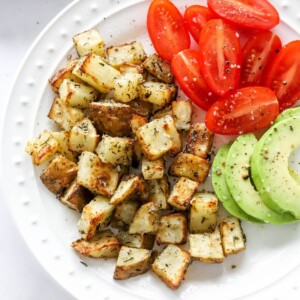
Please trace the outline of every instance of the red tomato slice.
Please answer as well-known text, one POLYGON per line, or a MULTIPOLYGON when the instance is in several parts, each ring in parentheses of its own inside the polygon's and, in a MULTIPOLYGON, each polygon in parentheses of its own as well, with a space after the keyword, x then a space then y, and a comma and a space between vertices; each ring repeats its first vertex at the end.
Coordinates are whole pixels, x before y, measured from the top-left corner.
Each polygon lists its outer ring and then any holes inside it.
POLYGON ((282 47, 281 41, 279 37, 273 33, 269 31, 262 31, 252 36, 245 45, 242 50, 242 60, 241 83, 242 86, 257 85, 262 85, 263 74, 268 68, 282 47))
POLYGON ((203 79, 200 69, 200 57, 199 52, 195 50, 188 49, 181 52, 174 56, 171 64, 173 72, 177 80, 179 85, 186 95, 197 105, 203 109, 207 110, 217 98, 209 89, 203 79))
POLYGON ((216 94, 222 97, 230 91, 235 89, 239 83, 241 63, 241 55, 239 35, 235 28, 220 19, 215 19, 207 22, 201 33, 199 43, 199 48, 201 59, 201 70, 205 80, 210 89, 216 94))
POLYGON ((215 18, 215 14, 208 8, 203 6, 197 5, 192 5, 187 8, 185 12, 184 17, 186 23, 189 31, 194 39, 197 43, 199 42, 200 34, 203 27, 205 26, 206 22, 214 18, 215 18))
POLYGON ((154 0, 151 4, 148 11, 147 20, 147 25, 148 33, 150 37, 154 47, 157 53, 163 58, 167 60, 171 60, 175 54, 181 51, 190 47, 190 38, 189 33, 183 18, 181 14, 174 4, 167 0, 154 0))
POLYGON ((252 132, 268 127, 275 119, 279 113, 279 105, 275 93, 269 89, 264 87, 247 87, 245 88, 239 89, 232 93, 232 94, 220 99, 213 104, 208 111, 206 117, 206 125, 208 129, 218 134, 229 135, 234 135, 252 132))
POLYGON ((221 18, 231 22, 240 26, 251 28, 262 29, 270 29, 274 27, 278 24, 280 20, 279 15, 276 9, 271 5, 269 1, 263 0, 208 0, 208 4, 209 8, 215 12, 221 18))
POLYGON ((282 48, 283 49, 279 52, 265 76, 264 86, 268 87, 274 91, 279 101, 280 109, 281 111, 294 105, 296 101, 300 99, 300 39, 295 41, 291 42, 282 48))

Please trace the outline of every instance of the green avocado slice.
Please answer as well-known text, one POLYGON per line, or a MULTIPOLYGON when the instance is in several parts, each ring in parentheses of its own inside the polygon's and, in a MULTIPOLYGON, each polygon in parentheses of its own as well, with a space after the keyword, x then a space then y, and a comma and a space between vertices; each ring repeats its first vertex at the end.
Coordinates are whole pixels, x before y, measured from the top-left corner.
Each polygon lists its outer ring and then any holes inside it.
POLYGON ((293 174, 289 167, 289 156, 296 148, 300 147, 300 140, 299 136, 300 130, 300 118, 290 118, 283 120, 272 127, 265 133, 258 145, 255 149, 255 153, 252 158, 251 165, 251 169, 253 180, 263 200, 269 207, 278 212, 290 212, 296 219, 300 219, 300 192, 299 175, 293 174))
POLYGON ((300 117, 300 106, 292 108, 291 108, 284 111, 277 117, 274 123, 276 124, 286 119, 293 117, 300 117))
POLYGON ((244 212, 236 203, 232 197, 226 182, 225 171, 226 162, 229 151, 231 144, 224 144, 218 151, 214 159, 212 167, 212 181, 213 187, 215 192, 222 204, 225 209, 232 215, 240 219, 255 223, 262 223, 260 220, 256 219, 249 215, 244 212))
POLYGON ((225 172, 227 182, 230 192, 238 206, 248 214, 258 219, 267 223, 278 224, 287 223, 295 221, 294 217, 289 214, 279 214, 265 205, 259 193, 252 184, 250 176, 250 162, 251 156, 257 143, 257 140, 253 134, 246 134, 238 137, 229 150, 225 172))

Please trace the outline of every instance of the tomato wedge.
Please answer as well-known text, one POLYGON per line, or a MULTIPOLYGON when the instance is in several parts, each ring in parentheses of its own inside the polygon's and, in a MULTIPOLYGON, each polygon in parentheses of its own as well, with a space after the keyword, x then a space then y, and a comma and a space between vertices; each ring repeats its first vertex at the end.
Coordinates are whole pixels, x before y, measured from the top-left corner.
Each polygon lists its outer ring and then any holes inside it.
POLYGON ((207 22, 201 33, 199 43, 199 48, 201 59, 201 71, 207 84, 212 91, 219 96, 223 96, 236 88, 239 82, 240 75, 241 55, 239 35, 235 28, 227 23, 220 19, 215 19, 207 22))
POLYGON ((234 135, 252 132, 268 127, 275 119, 279 113, 279 105, 275 93, 270 89, 263 87, 247 87, 245 88, 239 89, 227 96, 216 101, 209 109, 206 116, 206 125, 208 129, 218 134, 229 135, 234 135))
POLYGON ((240 26, 251 28, 260 29, 270 29, 274 27, 278 24, 280 20, 279 15, 276 9, 271 5, 269 1, 265 0, 208 0, 208 4, 209 8, 213 11, 220 17, 225 20, 229 21, 240 26))
POLYGON ((242 60, 241 83, 242 86, 257 85, 262 85, 263 74, 268 68, 282 47, 281 41, 279 37, 273 33, 269 31, 261 31, 250 38, 245 45, 242 50, 242 60))
POLYGON ((216 17, 214 13, 208 8, 203 6, 197 5, 192 5, 187 8, 185 12, 184 17, 186 23, 189 31, 194 39, 197 43, 199 42, 200 34, 203 27, 205 26, 206 22, 216 17))
POLYGON ((150 37, 154 47, 157 53, 163 58, 170 61, 174 55, 181 51, 190 47, 190 38, 188 30, 183 18, 183 17, 175 5, 171 2, 167 0, 154 0, 151 4, 148 11, 147 20, 147 25, 148 33, 150 37))
POLYGON ((279 101, 280 109, 281 111, 294 105, 296 101, 300 99, 300 39, 295 41, 291 42, 282 48, 282 49, 278 54, 273 62, 266 75, 265 74, 264 86, 268 87, 274 91, 279 101))
POLYGON ((178 53, 174 56, 171 64, 173 72, 177 80, 180 87, 187 96, 197 105, 203 109, 207 110, 217 98, 209 89, 203 79, 200 69, 200 57, 199 52, 195 50, 188 49, 178 53))

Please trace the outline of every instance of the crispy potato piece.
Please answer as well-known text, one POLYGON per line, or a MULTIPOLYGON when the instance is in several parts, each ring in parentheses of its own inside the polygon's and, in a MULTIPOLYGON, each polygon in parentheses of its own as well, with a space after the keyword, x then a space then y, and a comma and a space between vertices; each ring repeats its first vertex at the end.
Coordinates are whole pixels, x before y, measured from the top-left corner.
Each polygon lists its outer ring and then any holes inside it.
POLYGON ((169 105, 163 108, 164 109, 159 110, 153 115, 153 119, 159 119, 168 115, 169 116, 173 117, 172 108, 172 107, 173 106, 169 105))
POLYGON ((146 157, 142 157, 142 171, 143 177, 145 180, 160 179, 164 176, 164 161, 162 157, 156 160, 152 161, 148 160, 146 157))
POLYGON ((176 128, 179 131, 185 131, 190 130, 191 126, 192 110, 192 106, 190 101, 188 100, 176 100, 171 103, 172 107, 172 114, 175 122, 176 128))
POLYGON ((232 216, 225 219, 220 223, 220 227, 221 237, 222 246, 225 256, 238 253, 246 249, 246 242, 245 238, 239 219, 237 219, 237 218, 232 216))
POLYGON ((56 194, 60 194, 65 188, 67 188, 76 177, 78 170, 78 165, 73 162, 67 159, 61 155, 57 155, 50 163, 47 167, 42 173, 40 177, 44 185, 52 192, 56 194))
POLYGON ((162 216, 160 220, 160 224, 159 228, 157 232, 156 239, 157 244, 185 244, 187 240, 188 229, 187 228, 187 218, 185 214, 183 213, 174 213, 168 215, 162 216))
POLYGON ((114 279, 119 280, 123 280, 132 277, 140 275, 148 271, 151 267, 152 261, 153 263, 153 258, 152 251, 150 250, 133 248, 125 246, 122 246, 118 257, 115 269, 114 275, 114 279))
POLYGON ((197 182, 202 183, 205 181, 209 171, 210 167, 210 163, 206 160, 196 156, 192 154, 184 153, 180 153, 175 159, 171 165, 169 169, 170 176, 171 175, 181 177, 186 177, 192 180, 197 182))
POLYGON ((131 127, 133 134, 136 134, 136 132, 140 127, 144 126, 147 122, 147 118, 136 114, 133 114, 130 121, 131 127))
POLYGON ((155 235, 149 234, 129 234, 128 232, 120 230, 117 236, 121 244, 129 247, 146 249, 151 250, 153 247, 155 240, 155 235))
POLYGON ((148 200, 149 202, 153 202, 155 206, 159 209, 160 209, 164 210, 169 208, 169 206, 167 202, 169 195, 169 184, 167 176, 166 175, 162 178, 157 180, 151 180, 147 181, 147 187, 149 194, 148 200))
POLYGON ((83 151, 79 159, 78 168, 78 176, 77 180, 79 184, 90 190, 92 192, 96 194, 101 194, 110 198, 114 193, 117 187, 119 179, 119 174, 117 169, 108 164, 102 163, 98 156, 92 152, 83 151))
POLYGON ((83 208, 82 214, 78 224, 78 229, 84 239, 87 241, 91 240, 92 237, 96 235, 97 228, 103 228, 109 225, 114 210, 114 206, 109 203, 109 198, 102 196, 98 195, 83 208))
POLYGON ((147 72, 142 66, 130 63, 126 63, 126 62, 119 66, 119 69, 122 74, 126 74, 130 73, 141 74, 143 77, 143 79, 146 79, 148 74, 147 72))
POLYGON ((169 244, 163 251, 163 252, 159 254, 152 265, 153 270, 164 283, 168 286, 173 289, 177 289, 180 285, 184 277, 188 267, 191 262, 190 255, 189 253, 183 250, 179 247, 175 245, 169 244))
POLYGON ((209 156, 213 141, 214 135, 214 133, 208 130, 205 125, 204 123, 194 123, 188 135, 187 142, 187 144, 185 152, 189 153, 204 159, 208 158, 209 156))
POLYGON ((191 202, 191 206, 189 218, 189 229, 190 233, 196 233, 213 232, 217 226, 218 204, 218 199, 215 194, 209 193, 196 193, 193 197, 191 202))
POLYGON ((150 115, 152 111, 152 104, 147 102, 141 101, 137 99, 134 100, 128 103, 131 109, 133 114, 135 114, 139 115, 143 117, 149 118, 150 115))

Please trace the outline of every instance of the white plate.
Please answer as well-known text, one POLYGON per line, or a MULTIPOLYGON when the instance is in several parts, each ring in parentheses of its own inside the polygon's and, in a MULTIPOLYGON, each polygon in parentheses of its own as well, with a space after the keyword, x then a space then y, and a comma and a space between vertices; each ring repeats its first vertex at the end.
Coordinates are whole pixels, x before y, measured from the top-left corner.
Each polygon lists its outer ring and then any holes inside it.
MULTIPOLYGON (((114 261, 95 260, 81 258, 71 250, 70 243, 78 237, 76 226, 79 215, 61 204, 53 195, 45 189, 38 178, 41 168, 34 168, 29 157, 24 152, 26 141, 45 128, 52 128, 52 123, 46 117, 54 95, 46 83, 48 79, 58 67, 65 63, 68 54, 75 54, 71 39, 74 34, 92 27, 97 27, 109 45, 138 40, 143 43, 148 53, 151 53, 151 45, 146 33, 145 20, 149 1, 125 0, 120 1, 110 0, 87 0, 73 2, 52 21, 34 43, 27 55, 16 78, 6 110, 2 125, 1 154, 1 166, 2 180, 8 202, 20 231, 34 254, 47 271, 68 291, 78 299, 128 299, 157 299, 161 300, 180 299, 232 299, 243 297, 250 299, 285 299, 288 294, 290 299, 300 299, 300 291, 298 279, 300 275, 300 225, 296 224, 280 226, 243 224, 247 237, 247 251, 227 258, 222 265, 208 265, 197 261, 192 264, 182 285, 177 291, 170 291, 151 271, 144 275, 121 282, 113 281, 112 277, 114 265, 114 261), (89 267, 84 266, 80 261, 84 261, 89 267)), ((295 0, 277 1, 272 1, 280 11, 283 22, 277 29, 284 42, 299 38, 300 20, 296 13, 300 8, 300 3, 295 0)), ((183 12, 185 6, 202 2, 179 0, 175 2, 183 12)), ((217 143, 226 142, 225 138, 217 137, 217 143)))

